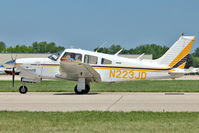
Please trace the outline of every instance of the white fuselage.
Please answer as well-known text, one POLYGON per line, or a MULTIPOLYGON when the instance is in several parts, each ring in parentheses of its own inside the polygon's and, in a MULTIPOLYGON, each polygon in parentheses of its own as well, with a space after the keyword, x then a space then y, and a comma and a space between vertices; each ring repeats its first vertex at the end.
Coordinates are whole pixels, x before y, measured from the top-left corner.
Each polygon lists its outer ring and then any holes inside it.
MULTIPOLYGON (((176 70, 167 67, 163 65, 158 64, 152 60, 144 60, 132 59, 121 57, 114 55, 105 54, 101 53, 88 51, 79 49, 67 49, 55 60, 48 58, 31 58, 17 59, 16 61, 17 69, 21 70, 21 76, 23 77, 30 78, 31 73, 33 77, 36 77, 44 79, 57 79, 56 75, 60 75, 59 67, 60 69, 60 62, 63 55, 67 52, 78 54, 82 54, 82 58, 80 62, 85 63, 85 55, 94 56, 97 58, 96 62, 94 63, 89 63, 90 66, 99 73, 102 82, 112 82, 121 81, 140 80, 166 78, 171 78, 171 75, 168 73, 172 71, 177 71, 176 70), (107 60, 110 62, 104 64, 103 62, 105 58, 107 60), (27 76, 25 72, 24 73, 22 72, 25 71, 29 73, 27 76)), ((73 69, 72 67, 71 70, 73 69)))

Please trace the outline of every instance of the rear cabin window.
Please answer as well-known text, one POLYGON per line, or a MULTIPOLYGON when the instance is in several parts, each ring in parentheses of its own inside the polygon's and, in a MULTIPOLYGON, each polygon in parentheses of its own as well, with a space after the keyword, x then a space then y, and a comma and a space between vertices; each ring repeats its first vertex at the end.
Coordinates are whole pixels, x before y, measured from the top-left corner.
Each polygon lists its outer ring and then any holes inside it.
POLYGON ((97 64, 98 58, 99 57, 89 55, 85 55, 84 58, 84 63, 93 64, 97 64))
POLYGON ((112 64, 112 61, 104 58, 101 59, 101 64, 112 64))
POLYGON ((73 53, 67 52, 62 56, 61 61, 76 61, 81 62, 82 60, 82 55, 78 53, 73 53))

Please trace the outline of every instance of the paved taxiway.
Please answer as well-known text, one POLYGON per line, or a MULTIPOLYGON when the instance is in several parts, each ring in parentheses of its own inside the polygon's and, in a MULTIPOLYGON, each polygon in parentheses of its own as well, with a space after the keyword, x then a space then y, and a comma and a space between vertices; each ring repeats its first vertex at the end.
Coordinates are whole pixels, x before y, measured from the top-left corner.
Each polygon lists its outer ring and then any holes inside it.
POLYGON ((0 110, 19 111, 83 111, 87 110, 104 111, 199 111, 199 93, 184 93, 186 94, 180 93, 92 93, 85 95, 77 95, 73 93, 63 93, 59 92, 55 93, 44 93, 30 92, 26 94, 21 94, 14 92, 9 92, 11 93, 5 92, 7 93, 0 93, 0 110))

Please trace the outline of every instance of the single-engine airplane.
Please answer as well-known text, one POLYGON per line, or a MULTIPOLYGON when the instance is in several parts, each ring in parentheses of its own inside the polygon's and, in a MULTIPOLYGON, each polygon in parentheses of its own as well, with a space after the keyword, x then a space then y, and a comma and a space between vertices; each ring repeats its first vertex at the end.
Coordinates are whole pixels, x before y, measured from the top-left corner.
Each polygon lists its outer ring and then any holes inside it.
POLYGON ((87 94, 90 89, 90 82, 118 82, 123 81, 142 80, 166 78, 172 78, 172 79, 183 76, 186 72, 185 73, 184 67, 193 43, 195 38, 194 36, 186 36, 182 35, 171 47, 163 56, 158 59, 152 60, 144 60, 142 55, 136 59, 131 59, 117 56, 122 51, 120 50, 114 55, 107 54, 78 49, 66 49, 61 53, 56 54, 58 55, 52 55, 47 58, 30 58, 16 59, 15 64, 16 68, 20 73, 22 84, 19 88, 19 92, 23 94, 29 90, 25 85, 26 82, 39 82, 43 79, 56 79, 77 81, 77 85, 73 88, 76 94, 87 94))

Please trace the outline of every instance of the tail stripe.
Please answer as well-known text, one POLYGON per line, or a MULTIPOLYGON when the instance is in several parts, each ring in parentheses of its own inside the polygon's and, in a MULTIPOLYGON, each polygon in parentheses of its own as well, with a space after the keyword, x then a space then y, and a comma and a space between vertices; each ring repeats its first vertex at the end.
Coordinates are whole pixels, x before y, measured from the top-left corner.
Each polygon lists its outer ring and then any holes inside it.
POLYGON ((179 68, 184 69, 184 68, 186 64, 186 62, 183 63, 183 64, 178 67, 179 68))
POLYGON ((185 63, 188 58, 188 53, 187 55, 174 65, 173 68, 177 68, 183 64, 185 63))
POLYGON ((171 67, 178 63, 181 59, 187 55, 190 51, 195 38, 193 38, 190 42, 181 52, 169 65, 169 67, 171 67))

